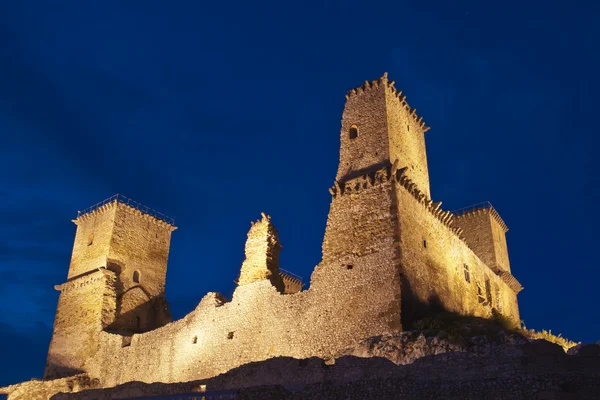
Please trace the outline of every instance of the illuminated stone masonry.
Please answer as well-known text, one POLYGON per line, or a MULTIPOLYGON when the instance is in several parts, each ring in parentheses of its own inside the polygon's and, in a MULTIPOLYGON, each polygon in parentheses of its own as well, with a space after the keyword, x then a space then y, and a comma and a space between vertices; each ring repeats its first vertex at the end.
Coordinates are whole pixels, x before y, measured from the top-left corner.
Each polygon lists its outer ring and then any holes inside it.
POLYGON ((455 213, 443 209, 431 199, 424 135, 428 128, 385 75, 347 93, 340 138, 340 161, 336 179, 330 190, 332 197, 322 250, 322 260, 315 268, 307 290, 300 278, 279 268, 280 245, 277 232, 268 214, 252 224, 245 247, 246 256, 231 301, 216 292, 207 293, 195 309, 183 318, 172 323, 164 293, 171 234, 175 229, 174 220, 121 196, 115 196, 81 213, 73 222, 78 226, 67 281, 55 287, 60 293, 44 381, 32 381, 8 387, 9 399, 48 399, 53 393, 114 386, 133 381, 170 383, 206 379, 248 363, 282 356, 302 359, 312 357, 332 359, 363 338, 400 331, 424 317, 443 311, 487 318, 497 314, 519 321, 517 294, 522 288, 511 273, 505 236, 507 226, 489 203, 455 213))

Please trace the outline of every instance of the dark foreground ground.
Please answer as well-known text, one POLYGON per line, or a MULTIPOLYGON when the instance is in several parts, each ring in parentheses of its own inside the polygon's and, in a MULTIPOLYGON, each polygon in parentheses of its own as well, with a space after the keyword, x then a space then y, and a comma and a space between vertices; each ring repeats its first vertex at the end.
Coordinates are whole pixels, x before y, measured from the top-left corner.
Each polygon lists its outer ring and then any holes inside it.
POLYGON ((53 395, 52 400, 92 399, 96 400, 129 399, 135 398, 180 400, 203 399, 448 399, 534 399, 544 400, 600 399, 600 345, 588 345, 577 348, 567 355, 559 346, 543 341, 535 341, 529 343, 492 346, 485 354, 454 352, 425 356, 407 365, 397 365, 384 358, 362 358, 354 356, 345 356, 335 360, 278 358, 246 365, 208 380, 174 384, 148 384, 133 382, 110 389, 87 390, 79 393, 53 395), (202 385, 206 385, 206 393, 200 393, 202 385))
POLYGON ((333 359, 325 360, 314 358, 300 360, 283 357, 247 364, 210 379, 178 383, 152 383, 132 382, 112 388, 100 389, 101 382, 82 375, 51 381, 32 381, 10 387, 11 396, 9 400, 90 400, 137 399, 201 400, 226 399, 407 399, 528 399, 547 400, 600 399, 600 344, 579 345, 565 353, 562 347, 543 340, 532 341, 517 333, 497 329, 481 335, 471 327, 463 327, 473 334, 453 336, 443 332, 407 331, 363 339, 333 359))

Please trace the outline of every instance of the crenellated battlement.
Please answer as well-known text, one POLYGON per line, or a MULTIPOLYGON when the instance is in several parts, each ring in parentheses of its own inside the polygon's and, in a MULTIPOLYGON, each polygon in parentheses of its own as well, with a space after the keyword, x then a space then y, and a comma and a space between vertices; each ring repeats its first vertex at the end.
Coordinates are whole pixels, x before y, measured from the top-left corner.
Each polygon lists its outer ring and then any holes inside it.
POLYGON ((467 207, 452 211, 457 219, 470 218, 482 214, 487 213, 501 226, 505 233, 509 230, 507 226, 499 214, 488 200, 485 202, 479 203, 472 206, 467 207))
POLYGON ((453 233, 463 240, 462 234, 464 230, 452 226, 454 215, 451 211, 445 211, 441 209, 441 201, 435 202, 419 189, 415 183, 405 175, 407 168, 397 168, 397 164, 379 169, 375 171, 341 183, 336 181, 333 187, 328 190, 333 197, 355 194, 371 187, 378 186, 387 182, 396 182, 413 196, 430 213, 434 216, 453 233))
POLYGON ((123 205, 126 210, 138 215, 147 220, 172 231, 177 229, 174 223, 174 219, 144 205, 122 195, 116 194, 82 211, 78 211, 78 217, 73 221, 77 226, 82 221, 90 219, 112 209, 119 204, 123 205))
POLYGON ((401 106, 423 130, 423 132, 427 132, 431 127, 426 126, 422 116, 420 118, 416 112, 416 108, 411 108, 401 90, 395 89, 395 81, 388 81, 388 72, 385 72, 382 77, 372 81, 366 80, 364 84, 356 88, 349 90, 346 95, 346 100, 348 100, 355 96, 360 95, 372 89, 379 88, 383 85, 387 91, 388 90, 391 95, 396 98, 401 106))
MULTIPOLYGON (((336 181, 333 187, 328 189, 333 198, 358 194, 370 188, 382 185, 389 182, 394 182, 405 189, 420 204, 431 214, 436 218, 451 232, 455 235, 472 251, 481 257, 480 249, 472 244, 467 236, 463 227, 453 226, 456 221, 488 213, 502 228, 505 233, 508 229, 499 215, 489 202, 481 203, 473 206, 458 210, 459 215, 450 210, 445 211, 441 209, 442 201, 434 202, 418 189, 417 185, 405 174, 407 167, 397 169, 397 165, 388 166, 341 183, 336 181)), ((488 265, 515 293, 519 293, 523 288, 516 278, 508 271, 500 271, 483 256, 484 260, 488 265)))

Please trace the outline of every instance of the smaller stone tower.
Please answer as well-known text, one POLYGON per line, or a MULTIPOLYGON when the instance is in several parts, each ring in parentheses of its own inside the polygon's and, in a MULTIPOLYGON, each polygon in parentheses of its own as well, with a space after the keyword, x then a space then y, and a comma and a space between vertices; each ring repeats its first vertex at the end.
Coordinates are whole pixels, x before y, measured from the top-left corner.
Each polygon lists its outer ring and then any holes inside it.
POLYGON ((50 345, 45 377, 52 378, 74 374, 85 370, 85 361, 94 355, 98 348, 98 333, 103 330, 127 335, 151 330, 170 322, 171 318, 164 295, 164 291, 171 232, 176 228, 169 218, 120 195, 116 195, 80 213, 74 221, 77 227, 70 266, 66 282, 55 287, 60 292, 52 339, 50 345))
POLYGON ((510 265, 508 255, 508 251, 505 233, 509 230, 500 216, 489 202, 485 202, 465 209, 456 211, 454 219, 454 226, 462 228, 465 241, 469 246, 479 257, 482 261, 497 273, 503 271, 510 273, 510 265))

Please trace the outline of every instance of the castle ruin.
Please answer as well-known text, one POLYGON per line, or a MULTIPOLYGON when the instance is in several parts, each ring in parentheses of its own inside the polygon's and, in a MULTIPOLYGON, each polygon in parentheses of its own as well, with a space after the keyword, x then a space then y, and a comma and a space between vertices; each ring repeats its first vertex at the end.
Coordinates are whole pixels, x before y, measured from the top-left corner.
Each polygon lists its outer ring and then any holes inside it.
POLYGON ((522 288, 511 272, 505 235, 507 227, 489 202, 457 212, 445 211, 431 199, 424 133, 429 129, 386 75, 347 92, 340 136, 340 160, 336 178, 330 190, 332 198, 322 248, 322 260, 315 268, 306 291, 300 278, 279 269, 279 236, 269 216, 265 214, 250 229, 236 289, 230 301, 218 293, 207 293, 194 310, 180 320, 172 321, 164 294, 167 264, 171 235, 175 228, 173 220, 118 195, 79 214, 73 222, 78 226, 66 282, 55 287, 60 293, 44 379, 10 386, 9 399, 45 399, 60 391, 77 391, 87 387, 110 387, 130 381, 155 382, 182 382, 212 377, 250 362, 283 356, 301 359, 311 357, 331 358, 360 339, 404 329, 419 319, 442 311, 487 318, 497 314, 519 321, 517 294, 522 288))

